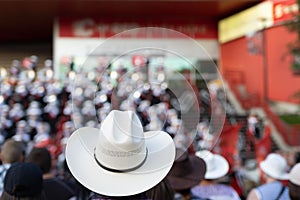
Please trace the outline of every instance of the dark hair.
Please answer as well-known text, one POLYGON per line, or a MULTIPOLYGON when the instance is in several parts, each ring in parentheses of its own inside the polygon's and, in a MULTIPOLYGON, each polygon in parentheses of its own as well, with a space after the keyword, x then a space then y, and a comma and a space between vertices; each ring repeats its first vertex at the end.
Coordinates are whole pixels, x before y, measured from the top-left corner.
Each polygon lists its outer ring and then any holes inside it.
MULTIPOLYGON (((44 193, 42 193, 36 196, 30 197, 17 197, 18 200, 46 200, 45 195, 44 197, 44 193)), ((16 197, 13 196, 4 191, 3 192, 1 196, 0 195, 0 200, 16 200, 16 197)))
POLYGON ((51 168, 51 155, 48 149, 46 148, 36 148, 36 147, 31 150, 32 151, 28 154, 26 162, 31 162, 37 164, 41 169, 43 173, 44 174, 50 172, 51 168))
POLYGON ((290 181, 288 182, 289 194, 291 200, 298 200, 300 199, 300 195, 299 190, 300 192, 300 186, 295 184, 290 181))
POLYGON ((2 200, 17 199, 28 199, 38 200, 43 199, 43 184, 42 171, 37 165, 33 163, 28 163, 18 162, 13 164, 12 164, 10 168, 8 169, 4 179, 4 185, 3 190, 4 188, 5 193, 3 193, 0 199, 2 200))
POLYGON ((174 198, 174 191, 170 185, 167 179, 165 178, 159 183, 155 186, 148 190, 142 193, 137 194, 129 196, 119 197, 111 197, 103 195, 98 194, 94 194, 88 199, 91 200, 173 200, 174 198))
POLYGON ((148 198, 147 198, 145 194, 146 193, 140 193, 138 194, 133 195, 129 196, 115 197, 114 197, 98 194, 94 194, 88 199, 91 200, 152 200, 148 198))
POLYGON ((300 152, 296 152, 295 155, 295 163, 300 163, 300 152))
POLYGON ((170 185, 167 179, 165 178, 159 183, 155 186, 147 191, 146 190, 146 195, 149 199, 154 200, 172 200, 174 199, 174 195, 175 193, 173 189, 170 185))

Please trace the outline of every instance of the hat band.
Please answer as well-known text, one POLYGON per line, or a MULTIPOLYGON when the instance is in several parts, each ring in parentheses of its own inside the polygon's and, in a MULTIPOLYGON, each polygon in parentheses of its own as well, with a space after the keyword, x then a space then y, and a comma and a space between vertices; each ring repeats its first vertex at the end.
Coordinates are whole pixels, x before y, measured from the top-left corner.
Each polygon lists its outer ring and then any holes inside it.
POLYGON ((148 154, 148 150, 146 147, 146 155, 142 162, 140 163, 136 166, 132 168, 120 170, 119 169, 115 169, 107 167, 102 164, 101 163, 98 159, 97 160, 96 154, 95 152, 96 148, 94 148, 94 158, 97 164, 102 168, 109 171, 114 172, 121 173, 133 171, 137 169, 142 166, 145 162, 148 154))

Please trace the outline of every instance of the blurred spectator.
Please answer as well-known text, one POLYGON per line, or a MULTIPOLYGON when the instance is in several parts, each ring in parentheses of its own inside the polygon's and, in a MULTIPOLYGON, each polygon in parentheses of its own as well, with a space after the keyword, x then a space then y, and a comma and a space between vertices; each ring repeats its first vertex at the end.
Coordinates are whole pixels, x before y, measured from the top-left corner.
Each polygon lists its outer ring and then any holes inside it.
POLYGON ((44 200, 46 199, 43 194, 43 187, 42 172, 39 167, 32 163, 22 163, 18 162, 13 164, 7 172, 4 182, 4 191, 1 196, 0 200, 9 200, 13 199, 24 200, 44 200))
POLYGON ((258 122, 258 119, 256 114, 254 113, 250 113, 247 119, 248 124, 248 128, 251 133, 254 134, 255 130, 255 127, 258 122))
POLYGON ((13 59, 10 69, 10 73, 11 75, 16 77, 18 78, 21 68, 20 70, 20 61, 15 59, 14 61, 13 59))
POLYGON ((169 182, 167 178, 164 178, 162 181, 152 188, 146 191, 145 193, 146 197, 152 200, 173 200, 174 198, 174 191, 169 182))
POLYGON ((41 116, 42 112, 40 108, 39 107, 39 103, 37 102, 33 104, 31 103, 28 109, 27 110, 27 120, 29 132, 31 140, 32 140, 37 133, 37 126, 42 120, 41 116))
POLYGON ((55 95, 51 95, 47 98, 52 100, 46 100, 49 101, 44 108, 43 119, 43 121, 46 121, 49 125, 50 126, 49 133, 50 135, 54 135, 57 131, 57 123, 60 116, 60 112, 59 105, 57 101, 57 97, 55 95))
POLYGON ((258 167, 257 166, 257 160, 255 159, 247 159, 244 164, 243 169, 242 167, 239 171, 242 179, 242 184, 243 196, 242 194, 243 199, 245 199, 251 190, 256 187, 260 185, 260 172, 258 167))
POLYGON ((70 170, 67 164, 66 160, 63 160, 65 161, 61 164, 63 165, 61 169, 59 167, 58 171, 59 170, 58 174, 61 179, 69 186, 75 191, 76 196, 78 200, 85 200, 90 199, 92 192, 75 179, 70 170))
POLYGON ((177 148, 176 151, 176 159, 167 177, 169 181, 171 186, 176 192, 175 197, 176 200, 197 200, 197 199, 201 200, 202 194, 194 195, 196 194, 191 193, 191 188, 198 184, 204 177, 206 170, 206 166, 204 160, 194 155, 188 153, 187 149, 177 148))
POLYGON ((38 80, 43 81, 41 82, 46 82, 51 80, 53 77, 54 73, 53 71, 52 60, 48 59, 44 61, 44 66, 40 69, 38 70, 37 75, 38 80))
POLYGON ((295 159, 295 163, 300 163, 300 152, 296 152, 295 154, 295 158, 293 159, 295 159))
POLYGON ((51 139, 49 134, 50 132, 50 128, 49 124, 45 121, 41 122, 39 122, 36 127, 37 128, 37 132, 33 139, 35 143, 35 144, 44 143, 42 142, 47 142, 51 139))
POLYGON ((262 137, 264 125, 262 120, 259 116, 258 114, 254 113, 250 113, 247 119, 248 125, 248 129, 249 133, 253 135, 256 139, 260 139, 262 137))
POLYGON ((9 117, 9 113, 10 107, 7 105, 5 104, 1 106, 0 115, 0 128, 1 134, 0 139, 1 145, 8 137, 12 131, 11 129, 13 129, 13 123, 11 119, 9 117))
POLYGON ((1 148, 0 158, 1 158, 2 165, 0 167, 0 195, 2 194, 3 190, 4 178, 6 174, 8 169, 10 168, 11 164, 18 162, 22 162, 24 159, 24 149, 22 143, 16 141, 12 139, 9 139, 5 141, 1 148))
POLYGON ((289 183, 288 181, 289 195, 291 200, 300 200, 300 167, 300 163, 296 163, 292 168, 289 174, 289 183))
POLYGON ((30 55, 31 66, 30 66, 33 71, 34 69, 34 72, 38 72, 37 71, 38 57, 36 55, 32 55, 31 57, 30 55))
POLYGON ((228 200, 240 200, 240 198, 236 191, 231 187, 231 186, 219 183, 219 180, 225 176, 228 173, 229 169, 229 164, 227 160, 222 156, 217 154, 215 154, 207 150, 196 151, 196 156, 203 159, 205 161, 206 167, 206 172, 204 178, 205 179, 200 182, 199 182, 197 186, 193 187, 191 191, 195 195, 205 197, 203 198, 228 200))
POLYGON ((267 156, 265 160, 260 163, 261 172, 263 173, 263 178, 266 182, 260 186, 255 188, 251 190, 247 197, 247 200, 254 200, 259 199, 263 200, 278 199, 287 200, 289 199, 288 188, 285 187, 281 182, 281 180, 287 180, 288 178, 288 174, 286 173, 287 169, 287 163, 285 159, 280 155, 275 153, 272 153, 267 156))
POLYGON ((68 121, 64 122, 62 127, 62 131, 58 132, 55 139, 56 147, 57 145, 59 155, 58 156, 58 164, 60 168, 62 168, 61 167, 65 161, 65 150, 67 142, 67 141, 75 129, 74 130, 74 125, 71 121, 68 121))
POLYGON ((52 160, 50 152, 45 148, 33 148, 31 152, 29 154, 27 158, 27 162, 31 162, 34 163, 39 166, 43 173, 43 177, 44 191, 46 199, 61 200, 67 200, 72 198, 75 199, 75 193, 74 189, 69 187, 67 184, 57 177, 56 177, 54 169, 55 166, 52 160))
POLYGON ((14 136, 12 137, 14 140, 22 142, 26 147, 26 145, 30 140, 30 135, 28 134, 27 127, 27 122, 24 120, 22 120, 17 122, 16 132, 14 136))
POLYGON ((25 114, 23 110, 23 105, 19 103, 15 103, 12 108, 9 112, 9 116, 12 120, 15 123, 25 118, 22 118, 26 115, 25 114))

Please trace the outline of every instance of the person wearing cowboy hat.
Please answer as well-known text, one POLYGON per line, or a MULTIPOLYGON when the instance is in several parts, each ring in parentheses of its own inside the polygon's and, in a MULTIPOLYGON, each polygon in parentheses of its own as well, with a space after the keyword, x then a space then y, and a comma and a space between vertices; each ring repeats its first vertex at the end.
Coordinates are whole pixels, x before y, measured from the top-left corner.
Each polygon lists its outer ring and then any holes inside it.
POLYGON ((260 164, 261 171, 263 174, 263 178, 265 179, 265 183, 260 186, 255 188, 251 190, 247 197, 247 200, 268 200, 272 199, 277 200, 290 200, 287 187, 284 187, 281 182, 283 180, 288 180, 288 173, 286 172, 287 168, 287 163, 285 159, 280 155, 276 153, 270 153, 260 164))
POLYGON ((218 182, 220 178, 222 178, 228 173, 229 169, 229 165, 227 160, 222 156, 218 154, 213 153, 207 150, 200 150, 194 154, 205 161, 206 168, 206 172, 203 180, 194 187, 191 190, 193 194, 214 200, 220 199, 221 200, 240 200, 240 198, 236 191, 232 187, 218 182))
POLYGON ((204 160, 190 153, 185 149, 177 147, 176 152, 176 159, 167 177, 170 184, 176 193, 175 196, 175 200, 203 200, 200 195, 197 196, 191 193, 191 188, 198 184, 203 179, 206 172, 206 166, 204 160))
POLYGON ((300 188, 300 163, 296 163, 292 168, 289 174, 289 180, 288 184, 289 194, 291 200, 299 200, 300 198, 300 192, 299 194, 300 188))
POLYGON ((100 199, 104 196, 111 199, 116 198, 127 198, 134 196, 137 198, 145 197, 145 192, 160 183, 167 175, 171 168, 175 158, 175 146, 171 137, 166 132, 160 131, 152 131, 144 132, 140 120, 134 111, 126 111, 112 110, 102 122, 100 129, 89 127, 82 127, 73 132, 68 141, 66 147, 66 161, 72 175, 84 186, 96 194, 96 197, 90 199, 100 199))
POLYGON ((146 191, 145 193, 146 197, 152 200, 174 200, 174 196, 175 192, 171 186, 167 178, 164 178, 161 182, 152 188, 146 191))

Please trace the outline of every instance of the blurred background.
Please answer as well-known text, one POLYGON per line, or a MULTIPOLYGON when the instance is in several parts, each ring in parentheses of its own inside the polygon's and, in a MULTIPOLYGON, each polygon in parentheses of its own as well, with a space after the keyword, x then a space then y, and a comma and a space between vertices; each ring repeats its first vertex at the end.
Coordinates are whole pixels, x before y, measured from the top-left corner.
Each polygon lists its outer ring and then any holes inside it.
POLYGON ((68 138, 72 131, 82 126, 98 127, 103 119, 111 109, 132 109, 138 112, 145 129, 150 130, 161 128, 170 134, 178 145, 183 145, 192 152, 205 148, 224 155, 230 163, 233 171, 238 157, 246 165, 251 168, 251 161, 261 162, 269 152, 279 152, 294 164, 299 151, 300 137, 300 49, 299 3, 297 0, 195 0, 191 1, 175 0, 156 0, 152 1, 116 0, 111 1, 99 0, 88 1, 76 0, 10 1, 2 0, 0 4, 0 66, 1 144, 7 139, 13 137, 25 142, 29 150, 33 146, 45 146, 49 148, 56 159, 64 153, 65 138, 68 138), (28 134, 27 139, 22 138, 18 131, 28 134), (138 50, 143 45, 154 48, 138 50), (43 132, 48 137, 35 137, 43 132))

